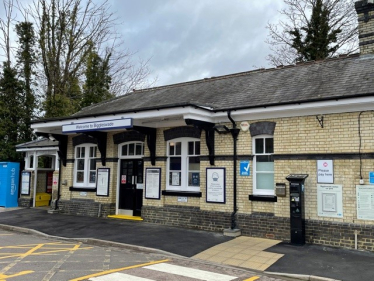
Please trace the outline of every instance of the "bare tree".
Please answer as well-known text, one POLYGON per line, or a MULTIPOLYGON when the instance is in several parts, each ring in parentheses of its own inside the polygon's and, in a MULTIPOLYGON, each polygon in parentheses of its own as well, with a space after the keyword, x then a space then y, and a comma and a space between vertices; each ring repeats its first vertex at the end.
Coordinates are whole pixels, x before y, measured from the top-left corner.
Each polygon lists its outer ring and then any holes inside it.
POLYGON ((14 0, 3 0, 3 6, 5 14, 5 18, 4 19, 0 18, 0 34, 3 36, 0 36, 0 47, 2 50, 6 59, 5 58, 5 63, 6 63, 9 68, 11 64, 11 56, 12 56, 11 52, 11 48, 10 35, 12 30, 11 29, 15 20, 13 13, 13 9, 14 5, 13 4, 14 0))
MULTIPOLYGON (((266 26, 269 31, 268 39, 266 41, 270 46, 272 53, 266 58, 270 63, 275 66, 281 65, 294 64, 297 57, 297 51, 292 46, 293 38, 290 32, 296 29, 300 29, 309 25, 310 21, 311 12, 316 3, 316 0, 283 0, 288 7, 279 11, 283 18, 277 24, 270 23, 266 26)), ((357 17, 354 6, 354 0, 324 0, 323 2, 326 9, 330 11, 330 17, 329 24, 332 30, 342 30, 338 35, 336 46, 336 50, 330 53, 330 57, 340 54, 350 54, 358 51, 358 40, 357 17)))
POLYGON ((132 61, 134 55, 127 50, 120 47, 120 35, 116 31, 117 20, 110 10, 109 0, 105 0, 98 4, 91 0, 34 0, 28 12, 35 25, 36 32, 39 37, 40 61, 39 68, 41 73, 39 85, 43 86, 44 97, 44 108, 46 117, 68 115, 78 110, 81 94, 79 90, 84 81, 85 62, 92 48, 96 48, 99 54, 111 53, 110 73, 112 77, 111 92, 116 95, 123 94, 131 87, 137 87, 145 81, 149 73, 146 63, 137 65, 132 61))

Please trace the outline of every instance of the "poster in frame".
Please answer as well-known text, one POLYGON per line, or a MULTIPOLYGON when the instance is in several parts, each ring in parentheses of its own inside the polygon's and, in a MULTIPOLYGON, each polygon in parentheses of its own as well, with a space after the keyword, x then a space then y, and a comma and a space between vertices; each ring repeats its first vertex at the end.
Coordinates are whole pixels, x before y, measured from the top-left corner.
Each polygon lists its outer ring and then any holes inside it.
POLYGON ((226 172, 225 168, 206 168, 206 202, 209 203, 216 203, 225 204, 226 202, 226 172))
POLYGON ((31 172, 27 171, 23 171, 21 177, 21 195, 30 195, 30 186, 31 176, 31 172))
POLYGON ((96 195, 99 196, 104 196, 108 197, 109 196, 109 192, 110 172, 110 168, 98 168, 97 171, 96 191, 96 195))
POLYGON ((161 184, 161 168, 146 168, 145 181, 145 198, 148 199, 153 199, 160 200, 161 184))

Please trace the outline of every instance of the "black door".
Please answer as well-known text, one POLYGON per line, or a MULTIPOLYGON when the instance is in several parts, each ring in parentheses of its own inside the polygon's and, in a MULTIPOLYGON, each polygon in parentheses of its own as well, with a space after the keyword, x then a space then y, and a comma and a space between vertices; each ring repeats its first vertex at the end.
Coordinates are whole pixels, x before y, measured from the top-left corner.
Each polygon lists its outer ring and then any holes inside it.
POLYGON ((122 159, 120 167, 119 200, 119 209, 132 210, 134 216, 140 216, 141 212, 143 192, 143 160, 138 159, 134 160, 128 160, 122 159))

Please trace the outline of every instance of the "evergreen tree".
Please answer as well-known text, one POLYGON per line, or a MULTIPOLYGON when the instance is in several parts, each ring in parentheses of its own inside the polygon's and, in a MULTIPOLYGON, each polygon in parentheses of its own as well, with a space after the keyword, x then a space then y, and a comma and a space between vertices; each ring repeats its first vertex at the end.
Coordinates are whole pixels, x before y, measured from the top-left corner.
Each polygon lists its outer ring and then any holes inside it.
POLYGON ((359 50, 358 43, 357 12, 356 14, 353 0, 283 0, 284 4, 284 8, 279 11, 281 17, 277 23, 270 23, 266 26, 269 31, 267 42, 272 52, 267 58, 270 63, 274 66, 293 64, 297 61, 304 61, 309 60, 322 59, 335 56, 339 54, 350 54, 355 53, 359 50))
POLYGON ((17 73, 16 69, 11 67, 7 62, 3 62, 3 72, 0 78, 0 154, 0 161, 14 161, 16 162, 21 161, 21 154, 17 153, 14 146, 19 143, 19 133, 18 126, 22 121, 22 105, 24 101, 22 97, 23 89, 23 85, 17 78, 17 73))
POLYGON ((32 23, 28 22, 21 22, 16 25, 16 31, 18 38, 17 63, 20 77, 23 82, 23 92, 24 96, 23 98, 24 102, 22 111, 23 115, 23 121, 20 125, 20 132, 19 139, 24 142, 32 140, 31 120, 34 119, 37 107, 36 100, 34 93, 33 86, 35 86, 34 77, 35 76, 34 69, 36 61, 36 53, 35 48, 36 40, 32 23))
POLYGON ((108 54, 103 58, 100 57, 95 50, 92 50, 88 56, 86 61, 85 82, 83 86, 83 97, 81 107, 85 107, 109 99, 115 96, 109 92, 111 81, 111 77, 109 73, 109 61, 111 54, 108 54))
POLYGON ((311 18, 307 26, 301 27, 300 29, 296 28, 290 31, 289 32, 292 37, 292 46, 296 51, 298 56, 296 60, 299 61, 305 61, 325 59, 332 53, 336 51, 340 47, 336 44, 334 45, 337 41, 337 35, 343 30, 339 29, 332 30, 329 24, 329 18, 330 12, 324 5, 322 0, 316 0, 316 3, 312 10, 311 18))

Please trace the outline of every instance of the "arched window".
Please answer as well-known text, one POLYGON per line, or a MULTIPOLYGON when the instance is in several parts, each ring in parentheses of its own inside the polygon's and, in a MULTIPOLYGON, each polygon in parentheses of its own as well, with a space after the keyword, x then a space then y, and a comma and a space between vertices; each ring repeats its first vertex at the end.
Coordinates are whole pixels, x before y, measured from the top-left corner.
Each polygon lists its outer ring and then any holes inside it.
POLYGON ((144 155, 144 143, 142 142, 129 142, 125 143, 122 143, 124 144, 118 146, 119 153, 118 154, 120 158, 134 158, 143 157, 144 155))

